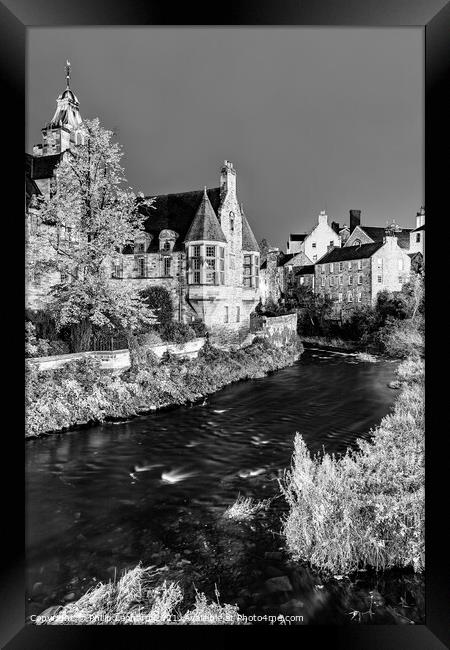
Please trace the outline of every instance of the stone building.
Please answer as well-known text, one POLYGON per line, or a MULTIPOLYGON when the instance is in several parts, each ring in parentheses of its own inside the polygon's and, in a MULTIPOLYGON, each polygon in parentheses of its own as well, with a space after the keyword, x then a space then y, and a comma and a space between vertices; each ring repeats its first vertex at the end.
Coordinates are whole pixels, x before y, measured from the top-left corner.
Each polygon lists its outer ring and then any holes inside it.
POLYGON ((411 254, 415 254, 419 253, 422 255, 423 263, 425 260, 425 208, 421 207, 419 212, 417 212, 416 217, 416 228, 410 232, 410 244, 409 251, 411 254))
MULTIPOLYGON (((287 254, 296 255, 302 252, 307 259, 307 264, 312 264, 319 260, 329 249, 330 246, 341 246, 341 241, 338 232, 328 224, 328 217, 325 211, 321 211, 318 216, 318 223, 309 233, 299 234, 291 234, 287 243, 287 254)), ((299 266, 295 258, 291 266, 299 266)), ((332 225, 337 225, 334 221, 332 225)))
MULTIPOLYGON (((232 163, 226 160, 222 166, 219 186, 211 189, 156 196, 152 208, 142 209, 145 215, 144 230, 135 241, 134 246, 124 250, 104 271, 113 283, 126 283, 135 290, 156 285, 165 287, 171 295, 176 319, 182 322, 203 321, 208 327, 218 330, 234 331, 249 328, 249 315, 259 301, 260 295, 259 279, 260 261, 259 248, 237 194, 237 175, 232 163)), ((34 146, 33 155, 25 154, 27 242, 31 239, 39 202, 50 195, 55 183, 55 168, 62 158, 73 147, 84 145, 81 129, 82 122, 78 100, 70 87, 70 63, 66 69, 66 89, 59 95, 54 116, 42 129, 42 144, 34 146)), ((60 274, 53 272, 34 276, 27 272, 26 307, 36 310, 44 306, 52 286, 61 282, 60 274)), ((39 258, 54 255, 54 251, 39 250, 39 258)), ((28 245, 28 260, 32 248, 28 245)))
POLYGON ((144 223, 144 231, 136 241, 133 250, 126 250, 117 263, 112 265, 111 278, 113 282, 127 282, 133 289, 156 285, 166 287, 171 294, 177 319, 187 323, 201 319, 210 329, 231 331, 244 330, 249 327, 249 317, 260 298, 260 269, 259 248, 242 206, 237 199, 236 172, 231 162, 225 161, 221 171, 219 188, 156 196, 152 207, 142 209, 148 216, 144 223))
POLYGON ((315 293, 329 297, 334 303, 334 314, 344 316, 346 312, 357 306, 366 305, 373 305, 379 292, 385 289, 391 291, 400 291, 403 284, 409 280, 411 261, 407 252, 399 246, 397 238, 392 230, 386 229, 384 241, 331 249, 315 266, 315 293))
MULTIPOLYGON (((343 245, 349 247, 357 245, 378 242, 383 242, 385 237, 386 226, 361 226, 361 210, 350 210, 350 228, 348 237, 343 245)), ((411 229, 407 228, 403 228, 396 226, 396 233, 398 246, 406 251, 410 251, 410 237, 411 229)))

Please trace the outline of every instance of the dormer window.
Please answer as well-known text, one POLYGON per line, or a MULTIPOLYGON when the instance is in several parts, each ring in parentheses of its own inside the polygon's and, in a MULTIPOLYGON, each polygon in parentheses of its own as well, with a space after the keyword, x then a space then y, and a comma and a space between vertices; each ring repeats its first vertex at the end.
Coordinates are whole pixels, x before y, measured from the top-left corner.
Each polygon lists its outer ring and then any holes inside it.
POLYGON ((138 237, 136 238, 134 246, 134 250, 135 254, 137 253, 142 254, 147 253, 152 240, 152 236, 148 233, 140 233, 138 237))
POLYGON ((160 252, 165 253, 171 253, 174 247, 176 239, 178 238, 178 233, 171 230, 165 229, 160 232, 159 237, 159 248, 160 252))

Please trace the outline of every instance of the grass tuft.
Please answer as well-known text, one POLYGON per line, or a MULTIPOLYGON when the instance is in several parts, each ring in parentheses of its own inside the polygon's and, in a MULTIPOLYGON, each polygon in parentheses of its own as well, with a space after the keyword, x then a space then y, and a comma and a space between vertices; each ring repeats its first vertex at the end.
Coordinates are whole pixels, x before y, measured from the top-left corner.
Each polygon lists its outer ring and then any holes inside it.
POLYGON ((269 500, 255 501, 250 497, 243 497, 239 495, 236 500, 231 506, 229 506, 226 510, 223 515, 226 518, 238 521, 251 520, 259 512, 268 508, 269 500))

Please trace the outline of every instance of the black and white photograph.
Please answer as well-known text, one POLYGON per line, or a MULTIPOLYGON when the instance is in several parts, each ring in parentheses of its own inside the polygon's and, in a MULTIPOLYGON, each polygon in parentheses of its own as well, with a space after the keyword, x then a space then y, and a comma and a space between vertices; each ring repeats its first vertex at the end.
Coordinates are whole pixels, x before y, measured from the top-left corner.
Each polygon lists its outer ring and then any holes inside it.
POLYGON ((25 74, 25 383, 24 570, 25 627, 82 626, 322 626, 426 626, 425 477, 425 277, 430 255, 425 244, 425 33, 422 26, 312 25, 70 25, 33 25, 26 29, 25 74))

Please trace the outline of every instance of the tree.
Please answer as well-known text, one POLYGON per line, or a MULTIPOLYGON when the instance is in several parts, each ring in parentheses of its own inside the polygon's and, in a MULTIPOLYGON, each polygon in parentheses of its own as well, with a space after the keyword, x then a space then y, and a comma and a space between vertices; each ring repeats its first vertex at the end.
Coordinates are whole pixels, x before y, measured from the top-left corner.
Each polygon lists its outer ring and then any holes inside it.
POLYGON ((267 257, 267 254, 271 247, 266 238, 263 238, 259 243, 260 255, 261 263, 264 262, 267 257))
POLYGON ((161 325, 165 325, 173 320, 173 304, 168 290, 162 286, 150 286, 140 291, 140 295, 143 300, 156 314, 161 325))
POLYGON ((111 262, 121 263, 124 248, 133 245, 135 238, 142 230, 145 216, 140 213, 140 206, 151 206, 153 201, 136 196, 130 188, 125 186, 124 171, 120 163, 123 155, 121 146, 113 140, 113 132, 103 128, 98 119, 84 121, 84 143, 65 152, 55 171, 55 178, 50 196, 40 202, 38 214, 39 224, 29 245, 37 249, 29 256, 37 270, 47 272, 55 271, 61 275, 61 282, 53 287, 48 308, 59 328, 71 326, 71 346, 74 351, 87 349, 93 327, 104 327, 124 334, 130 342, 136 330, 153 321, 151 312, 136 291, 113 285, 109 280, 111 262), (51 251, 48 255, 40 255, 40 250, 51 251))

